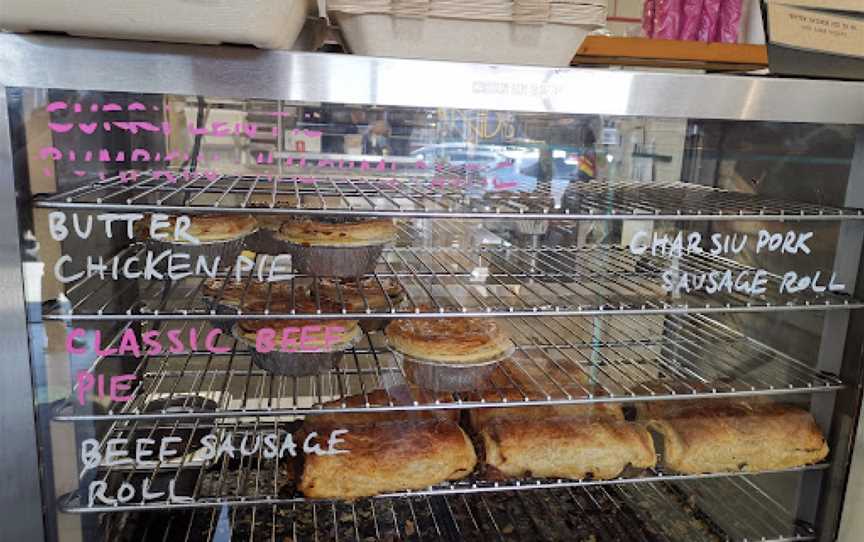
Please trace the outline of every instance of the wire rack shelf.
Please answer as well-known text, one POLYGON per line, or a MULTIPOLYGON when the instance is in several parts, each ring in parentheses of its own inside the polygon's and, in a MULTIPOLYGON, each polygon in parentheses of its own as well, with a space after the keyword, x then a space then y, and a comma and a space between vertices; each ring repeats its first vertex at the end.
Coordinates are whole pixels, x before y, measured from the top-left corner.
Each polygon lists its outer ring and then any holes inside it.
MULTIPOLYGON (((302 287, 312 293, 317 304, 315 310, 297 311, 292 297, 282 299, 284 310, 270 310, 274 300, 271 287, 261 310, 238 310, 237 319, 306 319, 313 314, 316 319, 373 318, 570 315, 715 313, 722 312, 765 312, 799 310, 842 310, 864 307, 864 303, 839 291, 805 289, 791 294, 781 275, 765 273, 765 291, 751 296, 733 284, 746 284, 756 276, 756 270, 728 259, 703 253, 670 258, 659 255, 637 255, 611 244, 576 247, 517 248, 512 246, 468 247, 395 247, 386 249, 370 279, 370 290, 361 290, 362 303, 347 307, 340 292, 335 299, 341 310, 326 312, 320 308, 320 279, 301 275, 286 277, 292 291, 302 287), (404 293, 404 302, 376 308, 368 301, 369 294, 385 295, 384 282, 395 281, 404 293), (706 294, 712 271, 720 289, 706 294), (686 289, 675 286, 686 272, 690 286, 686 289), (723 287, 722 274, 729 272, 729 282, 723 287), (692 286, 702 279, 701 288, 692 286)), ((188 276, 171 281, 163 275, 152 275, 150 279, 113 281, 93 273, 70 285, 60 301, 45 302, 45 320, 208 320, 213 316, 204 303, 203 289, 206 276, 188 276)), ((247 287, 257 275, 238 272, 232 265, 216 272, 218 276, 245 281, 247 287)), ((141 256, 143 249, 134 244, 105 262, 110 270, 115 260, 141 256)), ((819 280, 822 289, 830 282, 828 273, 819 280)))
POLYGON ((500 181, 456 171, 437 174, 426 172, 386 172, 376 175, 340 176, 317 174, 298 176, 259 175, 255 176, 184 174, 178 172, 173 179, 142 170, 132 182, 127 175, 91 181, 68 191, 40 197, 35 204, 41 207, 65 209, 97 209, 128 212, 161 210, 170 213, 230 212, 247 213, 273 213, 289 215, 333 215, 421 217, 618 220, 630 218, 661 220, 785 220, 805 221, 864 219, 863 210, 809 204, 681 183, 652 183, 602 180, 568 184, 566 188, 534 180, 500 181), (277 202, 288 199, 294 203, 286 207, 257 209, 247 206, 251 201, 277 202))
MULTIPOLYGON (((387 348, 381 332, 371 332, 345 356, 336 369, 317 376, 302 377, 276 376, 256 368, 243 348, 234 339, 222 338, 232 354, 220 355, 207 352, 167 353, 138 360, 134 371, 140 381, 128 402, 118 404, 106 414, 96 414, 67 406, 56 413, 57 421, 109 420, 126 429, 128 422, 165 419, 203 419, 296 416, 331 412, 404 411, 613 402, 767 395, 781 395, 834 391, 844 386, 838 377, 818 370, 703 315, 668 315, 659 317, 606 316, 601 318, 554 317, 542 318, 515 318, 501 321, 514 343, 515 354, 500 365, 490 379, 491 392, 481 398, 468 393, 430 394, 409 386, 395 355, 387 348), (156 399, 181 400, 196 395, 215 401, 218 409, 211 413, 146 412, 145 405, 156 399), (375 390, 384 390, 385 400, 369 399, 375 390)), ((180 333, 192 328, 206 334, 206 324, 185 322, 180 333)), ((118 361, 114 356, 95 359, 93 367, 118 361)), ((119 332, 110 344, 119 340, 119 332)))
POLYGON ((215 542, 221 539, 218 533, 231 532, 255 542, 366 540, 502 541, 611 540, 626 542, 658 542, 664 540, 734 540, 799 541, 816 539, 813 528, 795 521, 792 513, 765 493, 748 476, 707 480, 660 481, 616 486, 558 487, 529 492, 519 491, 449 495, 430 495, 359 500, 355 502, 312 502, 179 511, 169 514, 116 513, 103 516, 105 541, 125 541, 131 531, 136 539, 182 540, 186 542, 215 542))

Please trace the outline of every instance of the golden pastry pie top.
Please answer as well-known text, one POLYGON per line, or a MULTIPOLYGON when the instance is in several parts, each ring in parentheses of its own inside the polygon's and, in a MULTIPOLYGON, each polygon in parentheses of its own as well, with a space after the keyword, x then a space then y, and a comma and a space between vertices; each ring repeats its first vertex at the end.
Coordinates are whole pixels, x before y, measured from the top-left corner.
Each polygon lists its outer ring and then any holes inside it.
POLYGON ((474 364, 487 362, 498 359, 512 351, 513 346, 509 337, 495 320, 478 318, 413 318, 395 320, 388 325, 385 331, 389 345, 403 354, 416 359, 452 364, 474 364))
MULTIPOLYGON (((288 330, 295 337, 302 334, 311 341, 323 344, 325 334, 331 337, 336 337, 331 350, 345 349, 352 342, 362 334, 357 320, 343 319, 327 319, 313 318, 319 306, 322 313, 334 313, 339 312, 340 308, 323 300, 316 304, 315 300, 308 297, 302 289, 296 289, 294 303, 289 300, 271 303, 269 309, 271 313, 289 313, 292 309, 301 314, 309 314, 309 318, 303 318, 287 320, 239 320, 235 332, 246 341, 254 344, 258 332, 263 329, 274 329, 277 339, 281 338, 286 328, 296 328, 296 331, 288 330), (336 331, 336 326, 342 329, 336 331)), ((255 313, 261 313, 265 308, 265 304, 259 301, 244 305, 244 311, 255 313)))
POLYGON ((377 245, 391 242, 396 236, 397 231, 394 222, 390 219, 335 221, 307 219, 284 222, 279 231, 275 234, 278 239, 306 246, 327 246, 344 247, 377 245))
MULTIPOLYGON (((353 312, 363 312, 368 308, 375 312, 387 311, 401 302, 404 296, 404 292, 399 282, 391 278, 385 278, 379 279, 372 277, 358 281, 354 279, 320 279, 317 287, 320 296, 339 305, 344 305, 347 310, 353 312)), ((310 286, 310 292, 314 292, 315 286, 310 286)))
POLYGON ((271 303, 282 302, 289 300, 291 291, 290 282, 263 282, 256 280, 228 280, 213 278, 208 278, 201 289, 204 296, 215 300, 224 305, 239 306, 241 302, 245 305, 260 302, 265 302, 269 299, 271 303))
MULTIPOLYGON (((199 242, 230 241, 241 238, 257 230, 257 221, 249 214, 203 214, 201 215, 187 215, 191 223, 186 231, 188 235, 197 238, 199 242)), ((157 232, 166 235, 161 240, 166 242, 182 244, 193 244, 183 238, 174 239, 177 216, 171 216, 165 221, 169 223, 157 232)), ((140 239, 149 239, 150 220, 139 221, 140 226, 136 228, 136 236, 140 239)))

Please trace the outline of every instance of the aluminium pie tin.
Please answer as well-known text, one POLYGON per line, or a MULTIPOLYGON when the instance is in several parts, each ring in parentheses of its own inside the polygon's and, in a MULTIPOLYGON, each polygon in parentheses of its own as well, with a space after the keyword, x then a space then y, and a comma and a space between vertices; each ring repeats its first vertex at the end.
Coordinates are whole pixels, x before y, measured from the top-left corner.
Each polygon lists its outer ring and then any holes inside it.
POLYGON ((491 377, 497 368, 499 363, 513 355, 515 348, 511 348, 501 355, 493 359, 477 363, 465 364, 449 363, 431 360, 420 359, 408 356, 391 347, 393 353, 397 362, 402 368, 406 378, 410 382, 422 388, 436 392, 464 392, 487 389, 491 382, 491 377))
MULTIPOLYGON (((150 239, 144 241, 146 247, 153 253, 155 257, 165 251, 170 251, 176 254, 180 253, 189 255, 189 259, 184 259, 182 263, 188 264, 190 269, 194 274, 196 267, 196 262, 200 256, 208 260, 208 267, 212 265, 216 257, 220 257, 219 267, 229 267, 234 265, 238 257, 244 249, 244 241, 248 235, 244 235, 236 239, 205 242, 199 244, 179 243, 150 239)), ((167 272, 169 257, 165 257, 156 265, 156 269, 162 273, 167 272)))
POLYGON ((258 254, 263 254, 276 255, 289 253, 289 247, 287 242, 276 238, 273 230, 266 228, 259 228, 257 231, 249 235, 246 239, 246 245, 248 249, 258 254))
POLYGON ((352 278, 364 276, 373 272, 384 248, 384 244, 378 244, 363 246, 308 246, 285 241, 288 251, 292 256, 292 262, 295 272, 316 276, 327 276, 345 278, 352 278))

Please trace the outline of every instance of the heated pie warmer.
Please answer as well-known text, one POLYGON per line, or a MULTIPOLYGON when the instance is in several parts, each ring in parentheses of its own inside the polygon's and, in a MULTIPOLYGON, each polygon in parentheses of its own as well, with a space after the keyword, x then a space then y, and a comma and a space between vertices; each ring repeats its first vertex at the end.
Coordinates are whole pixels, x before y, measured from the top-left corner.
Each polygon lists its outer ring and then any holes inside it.
MULTIPOLYGON (((3 354, 0 406, 3 530, 11 540, 93 541, 404 540, 853 540, 861 528, 862 471, 854 451, 860 410, 864 277, 860 272, 864 211, 864 85, 842 82, 503 66, 47 37, 4 35, 0 37, 0 98, 3 354), (629 416, 642 402, 726 398, 782 401, 809 410, 831 446, 826 460, 781 471, 679 474, 656 467, 608 479, 490 479, 475 473, 465 479, 353 501, 310 500, 298 492, 292 466, 258 452, 212 461, 190 454, 153 467, 83 463, 82 445, 94 439, 103 455, 120 439, 144 432, 187 439, 203 432, 290 434, 307 418, 326 412, 419 411, 619 402, 629 416), (127 278, 122 264, 144 249, 115 221, 110 238, 98 218, 88 236, 75 233, 100 214, 247 214, 295 217, 392 217, 398 225, 398 239, 384 249, 371 283, 397 282, 406 294, 400 303, 374 310, 311 311, 317 319, 496 318, 510 333, 516 353, 498 368, 491 395, 397 396, 406 376, 378 330, 368 333, 348 351, 336 368, 315 376, 274 376, 251 364, 249 352, 224 335, 225 353, 196 348, 139 356, 111 351, 127 330, 209 331, 213 316, 202 299, 204 276, 127 278), (134 480, 173 485, 183 499, 136 497, 109 503, 87 495, 94 481, 134 480), (733 278, 712 292, 691 281, 718 269, 733 278), (71 234, 59 242, 50 225, 62 213, 71 234), (494 398, 501 382, 518 390, 517 401, 494 398), (361 400, 376 389, 391 394, 385 404, 361 400)), ((233 319, 308 319, 309 313, 268 309, 240 311, 233 319)), ((315 285, 319 279, 293 274, 281 266, 281 279, 315 285)), ((251 280, 258 270, 240 269, 241 280, 251 280)), ((217 274, 239 272, 227 264, 217 274)))

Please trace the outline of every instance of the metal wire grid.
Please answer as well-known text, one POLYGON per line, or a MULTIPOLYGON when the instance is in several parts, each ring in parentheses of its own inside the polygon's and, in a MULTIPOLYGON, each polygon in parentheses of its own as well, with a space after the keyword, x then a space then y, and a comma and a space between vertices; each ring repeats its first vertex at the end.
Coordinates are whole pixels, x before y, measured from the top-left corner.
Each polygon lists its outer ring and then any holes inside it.
MULTIPOLYGON (((434 247, 449 246, 453 247, 504 246, 511 246, 511 242, 490 229, 489 221, 477 220, 445 220, 414 218, 407 218, 395 221, 398 233, 393 245, 399 247, 434 247)), ((501 221, 495 226, 505 224, 501 221)), ((572 238, 574 233, 567 232, 572 238)), ((510 232, 499 232, 506 235, 510 232)))
POLYGON ((488 541, 561 541, 588 540, 633 542, 718 540, 813 540, 816 534, 807 526, 796 525, 792 514, 745 477, 694 482, 656 482, 618 487, 604 486, 550 489, 532 492, 509 492, 362 500, 351 503, 298 503, 252 507, 200 509, 157 515, 127 513, 103 515, 104 535, 101 540, 114 542, 149 541, 220 542, 229 532, 232 540, 255 542, 314 541, 488 541), (708 517, 706 509, 713 515, 721 511, 722 517, 708 517))
MULTIPOLYGON (((356 318, 451 316, 482 316, 642 314, 662 313, 763 312, 782 310, 820 310, 862 308, 864 303, 844 294, 806 291, 780 293, 782 277, 768 274, 765 293, 753 296, 733 290, 708 294, 701 290, 668 294, 662 290, 663 274, 671 268, 695 278, 716 270, 731 270, 733 281, 742 272, 752 280, 755 270, 730 260, 706 254, 688 255, 673 259, 649 255, 635 256, 628 250, 609 245, 577 247, 516 248, 512 247, 399 247, 386 249, 373 275, 377 293, 384 294, 383 278, 397 280, 406 294, 403 303, 382 309, 372 309, 364 293, 363 310, 352 310, 343 303, 341 310, 329 314, 321 310, 318 279, 297 275, 290 279, 292 289, 302 285, 311 289, 318 304, 315 313, 269 311, 273 299, 269 291, 263 312, 242 311, 238 319, 279 319, 308 318, 310 313, 321 319, 356 318)), ((63 300, 46 308, 45 320, 128 320, 207 319, 211 316, 202 299, 204 277, 188 277, 177 281, 157 280, 129 280, 117 283, 93 275, 77 282, 68 289, 63 300)), ((135 244, 107 261, 140 253, 141 247, 135 244)), ((234 269, 228 266, 219 276, 236 277, 234 269)), ((244 274, 248 285, 254 277, 244 274)), ((341 290, 336 301, 342 301, 341 290)))
MULTIPOLYGON (((173 480, 176 488, 181 488, 183 479, 196 481, 195 489, 184 494, 183 489, 174 490, 177 497, 189 497, 188 502, 170 501, 167 495, 147 502, 141 502, 140 495, 125 503, 106 504, 98 500, 87 502, 87 490, 69 493, 60 499, 60 509, 66 513, 87 514, 107 512, 197 509, 229 506, 298 504, 324 501, 308 500, 294 490, 294 475, 291 471, 300 463, 290 458, 265 459, 260 451, 252 455, 231 459, 223 456, 217 464, 184 458, 182 462, 169 467, 135 470, 107 467, 98 471, 95 479, 106 483, 108 488, 118 488, 122 482, 130 483, 136 492, 141 491, 143 479, 150 479, 151 487, 167 487, 168 480, 173 480)), ((504 491, 527 492, 550 489, 637 485, 656 482, 686 481, 704 481, 743 476, 739 473, 674 474, 657 467, 640 471, 630 469, 619 477, 609 480, 533 479, 529 478, 500 481, 488 481, 477 475, 458 481, 446 482, 420 490, 402 491, 379 495, 375 499, 400 498, 414 496, 448 496, 470 494, 495 494, 504 491)), ((279 432, 276 423, 257 421, 251 425, 236 423, 233 428, 237 435, 252 434, 268 429, 279 432)), ((744 474, 749 475, 777 474, 824 470, 828 468, 828 462, 806 466, 744 474)))
MULTIPOLYGON (((238 450, 242 447, 253 451, 246 454, 236 453, 234 458, 222 453, 216 460, 205 460, 195 454, 192 438, 184 438, 185 445, 178 450, 180 460, 170 464, 135 470, 125 466, 105 466, 81 474, 82 488, 95 480, 105 482, 111 495, 124 481, 140 492, 144 479, 149 479, 151 487, 167 487, 171 479, 177 488, 189 486, 174 493, 189 498, 189 502, 170 502, 166 496, 144 503, 139 497, 128 502, 107 505, 97 500, 91 503, 87 501, 87 490, 62 497, 59 505, 63 512, 85 514, 105 512, 214 508, 222 505, 237 506, 264 504, 297 504, 309 502, 295 490, 299 460, 288 456, 265 459, 263 446, 241 445, 242 437, 272 433, 282 436, 296 433, 300 427, 300 420, 288 421, 274 417, 247 417, 216 421, 202 419, 163 421, 154 422, 141 420, 119 426, 115 423, 101 440, 100 447, 103 458, 110 438, 130 437, 126 449, 131 457, 134 438, 153 438, 158 431, 163 437, 214 432, 219 443, 229 436, 238 450)), ((679 480, 703 480, 741 475, 734 473, 710 473, 694 475, 682 475, 665 472, 659 467, 645 470, 629 469, 619 477, 611 480, 521 479, 502 481, 487 481, 477 474, 463 480, 447 482, 420 490, 398 492, 375 497, 438 496, 469 494, 494 494, 503 491, 530 491, 554 488, 570 488, 644 483, 679 480)), ((827 463, 812 465, 767 472, 782 473, 822 470, 828 467, 827 463)))
MULTIPOLYGON (((137 435, 151 437, 158 431, 165 436, 214 431, 221 440, 230 431, 236 445, 243 434, 296 432, 298 414, 345 411, 522 406, 537 404, 621 400, 682 398, 815 391, 821 388, 799 381, 795 385, 787 383, 818 374, 803 365, 699 315, 683 316, 670 316, 657 323, 645 318, 607 316, 603 321, 572 318, 525 318, 508 322, 519 346, 517 355, 492 380, 499 391, 515 385, 524 399, 520 401, 488 400, 482 403, 457 395, 452 403, 412 401, 400 403, 395 392, 403 381, 398 366, 383 352, 373 356, 381 338, 376 332, 367 336, 368 364, 361 362, 359 352, 352 352, 352 360, 326 376, 303 379, 269 376, 247 365, 243 368, 218 369, 213 355, 162 356, 157 372, 146 377, 128 411, 99 416, 61 416, 61 420, 106 420, 112 422, 101 442, 103 453, 110 437, 137 435), (189 392, 216 400, 218 407, 213 415, 164 413, 140 414, 138 409, 150 399, 189 397, 189 392), (337 402, 333 408, 324 410, 314 407, 313 403, 372 391, 384 385, 390 399, 389 405, 346 408, 337 402), (784 388, 756 390, 736 387, 742 378, 766 384, 769 378, 788 379, 784 388), (701 367, 713 373, 698 377, 697 366, 686 358, 713 360, 701 367), (197 369, 188 367, 195 356, 203 357, 197 369), (678 358, 675 339, 687 344, 678 358), (590 333, 597 341, 573 343, 590 333), (631 358, 615 356, 619 348, 631 358), (744 351, 751 353, 736 359, 733 354, 744 351), (659 333, 654 340, 638 338, 659 333), (588 352, 575 354, 592 342, 588 352), (189 377, 191 389, 180 382, 189 377), (767 367, 778 360, 783 367, 767 367), (632 395, 615 396, 625 390, 632 395)), ((179 463, 143 471, 117 467, 99 469, 96 477, 115 487, 124 480, 140 485, 142 479, 173 479, 178 486, 191 475, 196 482, 189 505, 159 502, 85 506, 74 494, 60 504, 65 511, 80 513, 234 505, 304 503, 304 499, 293 493, 294 465, 290 458, 264 459, 262 447, 250 455, 229 459, 223 456, 215 465, 192 455, 192 439, 186 438, 179 463)), ((579 480, 520 480, 493 482, 476 478, 444 484, 409 494, 434 496, 603 485, 738 476, 733 474, 679 475, 652 470, 626 473, 622 478, 609 481, 579 480)), ((825 390, 840 386, 838 379, 822 375, 825 390)), ((236 351, 227 358, 229 365, 240 360, 236 351)), ((785 471, 823 469, 823 464, 785 471)))
MULTIPOLYGON (((609 315, 601 318, 559 317, 502 319, 515 345, 515 355, 498 366, 489 383, 497 393, 480 401, 469 394, 452 394, 452 402, 408 388, 402 369, 379 332, 372 332, 350 350, 336 368, 319 376, 293 377, 272 375, 254 367, 242 344, 225 336, 220 344, 231 349, 230 355, 196 352, 143 357, 135 371, 140 381, 131 398, 104 415, 78 413, 70 406, 56 414, 57 421, 111 420, 118 429, 129 429, 127 422, 136 420, 290 416, 338 411, 345 412, 499 407, 515 404, 503 390, 516 389, 518 405, 632 401, 756 395, 774 395, 837 390, 843 385, 839 377, 819 371, 703 315, 674 315, 643 317, 609 315), (196 394, 216 401, 216 412, 195 414, 144 412, 145 404, 156 399, 184 399, 196 394), (388 404, 370 403, 369 392, 385 389, 388 404), (358 395, 365 399, 360 407, 346 406, 346 398, 358 395), (317 405, 336 400, 335 406, 323 408, 317 405)), ((207 324, 188 321, 181 323, 181 335, 194 328, 203 336, 207 324)), ((104 357, 95 359, 93 369, 115 358, 104 357)), ((116 346, 125 327, 107 345, 116 346)))
POLYGON ((531 218, 618 219, 637 216, 662 220, 711 220, 772 219, 816 220, 863 219, 864 211, 788 201, 682 183, 647 183, 627 181, 595 181, 570 184, 563 193, 542 182, 520 182, 498 185, 480 177, 445 172, 443 177, 432 173, 388 174, 346 177, 315 173, 310 177, 212 175, 208 178, 198 174, 171 180, 143 170, 135 181, 116 177, 88 183, 67 191, 37 199, 34 205, 54 208, 134 211, 160 209, 166 212, 201 212, 206 211, 299 214, 331 214, 481 218, 496 217, 531 218), (273 204, 292 197, 293 206, 270 209, 249 209, 249 201, 269 201, 273 204))

